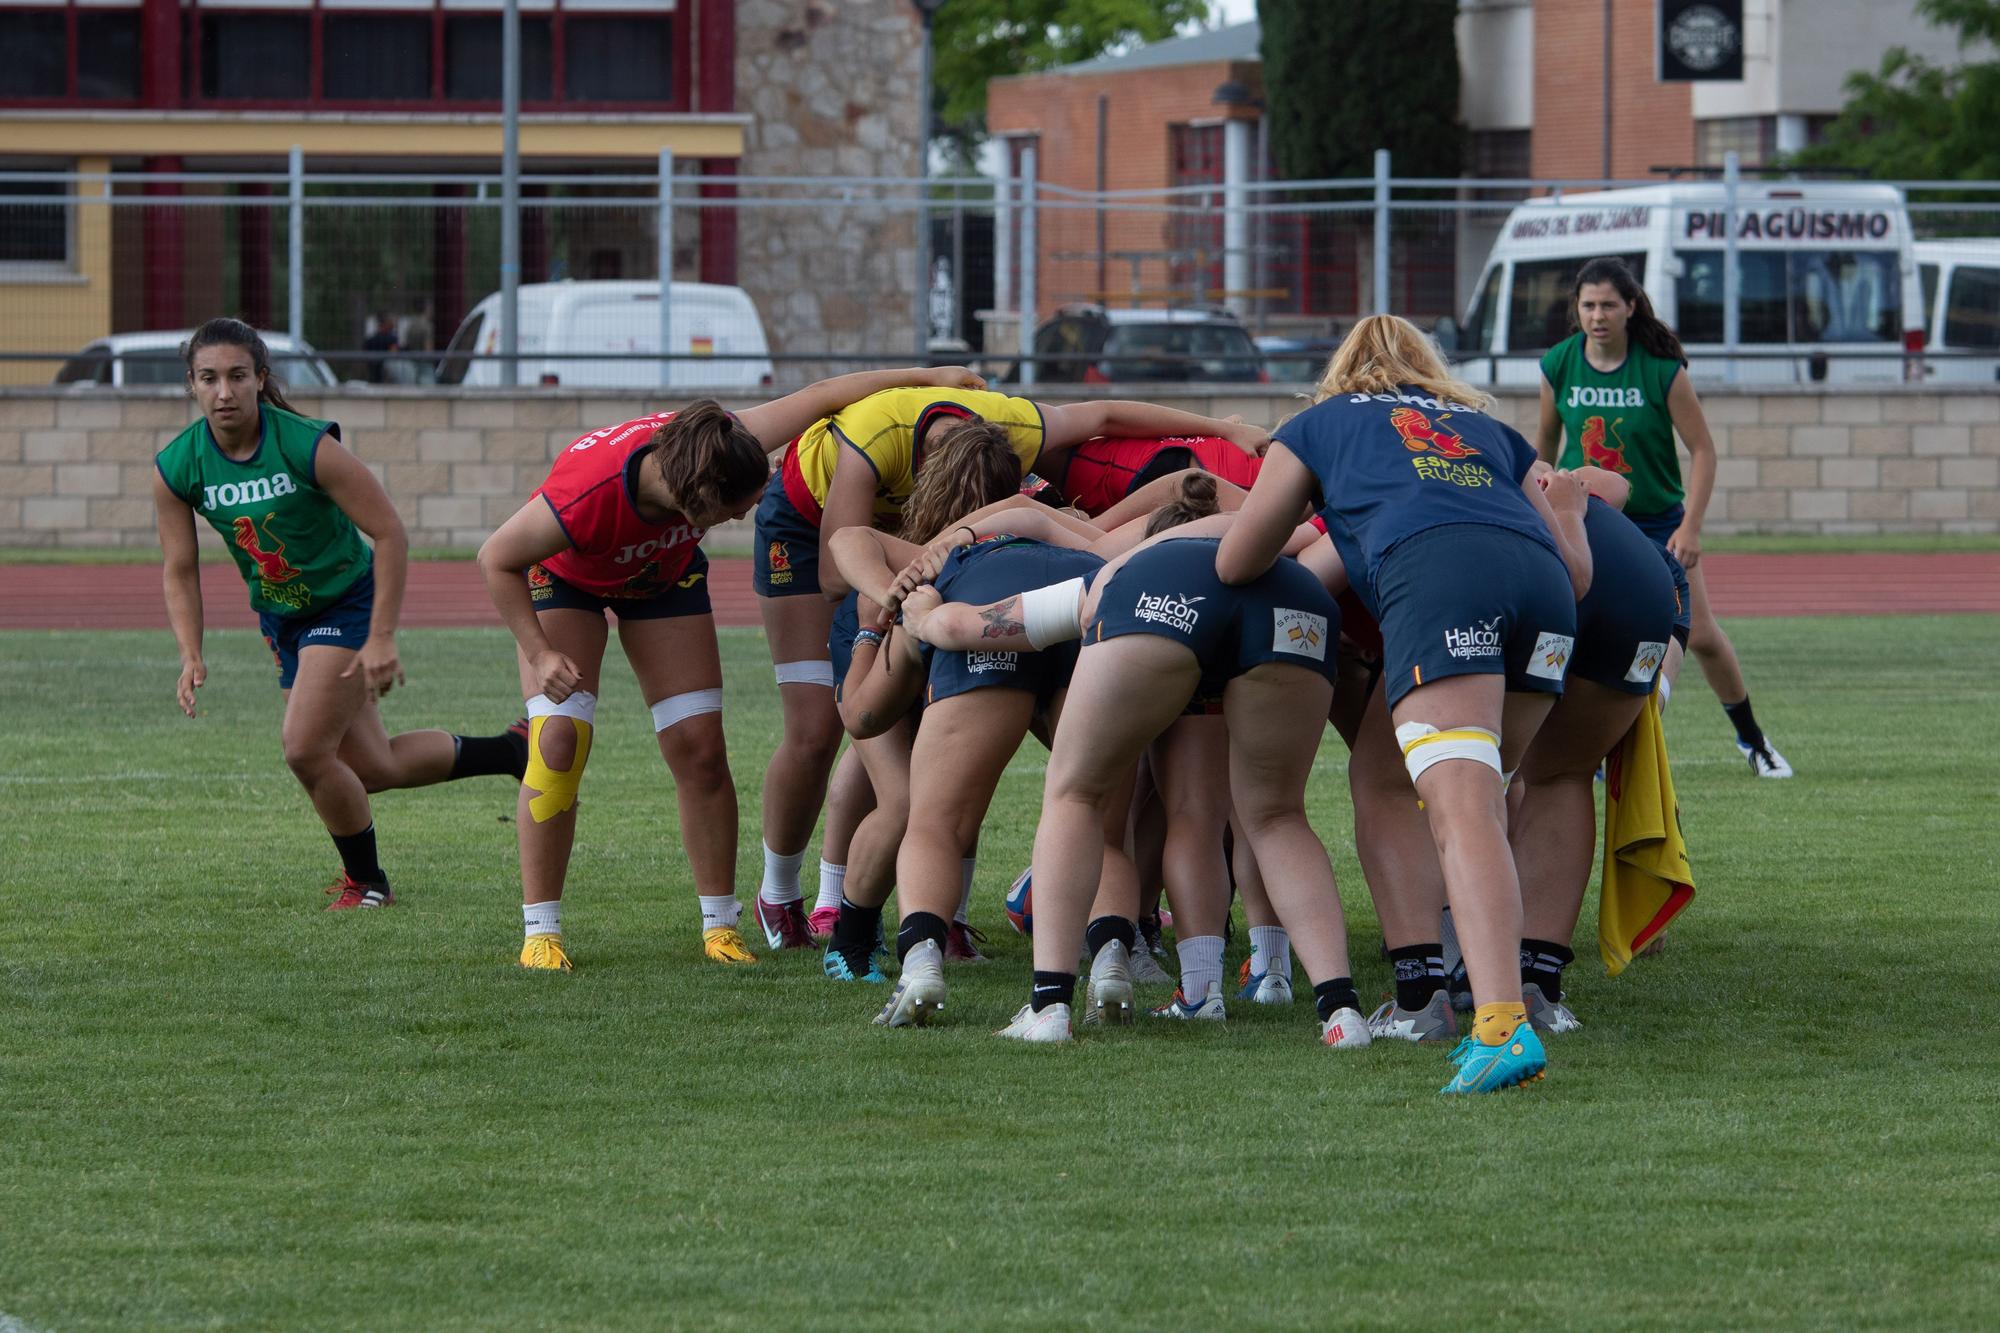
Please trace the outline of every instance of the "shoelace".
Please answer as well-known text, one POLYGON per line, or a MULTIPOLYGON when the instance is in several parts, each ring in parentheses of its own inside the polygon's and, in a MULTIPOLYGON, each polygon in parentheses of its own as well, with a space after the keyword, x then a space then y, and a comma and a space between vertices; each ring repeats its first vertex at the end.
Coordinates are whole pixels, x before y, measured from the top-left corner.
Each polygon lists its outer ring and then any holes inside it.
POLYGON ((953 923, 957 929, 976 944, 983 944, 988 942, 988 937, 984 932, 968 923, 953 923))

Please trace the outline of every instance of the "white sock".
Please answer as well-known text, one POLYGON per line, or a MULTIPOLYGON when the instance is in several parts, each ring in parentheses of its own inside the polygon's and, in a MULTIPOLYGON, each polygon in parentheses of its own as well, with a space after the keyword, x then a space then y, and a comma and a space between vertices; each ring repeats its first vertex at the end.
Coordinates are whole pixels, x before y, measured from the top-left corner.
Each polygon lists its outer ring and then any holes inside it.
POLYGON ((525 935, 530 938, 539 935, 561 935, 561 900, 557 899, 539 903, 524 904, 523 909, 525 935))
POLYGON ((1672 682, 1662 674, 1656 681, 1660 712, 1663 714, 1669 704, 1673 691, 1672 682))
POLYGON ((803 896, 798 875, 805 856, 805 851, 793 854, 778 854, 765 843, 763 847, 764 867, 760 896, 768 903, 780 905, 800 901, 803 896))
POLYGON ((831 909, 837 910, 843 895, 846 866, 833 864, 821 859, 819 863, 819 888, 814 910, 831 909))
POLYGON ((1222 978, 1224 943, 1222 936, 1200 936, 1179 939, 1177 946, 1181 968, 1180 988, 1182 996, 1191 1004, 1200 1005, 1208 994, 1211 984, 1219 986, 1222 978))
POLYGON ((961 896, 954 921, 959 924, 967 924, 969 920, 968 912, 974 885, 977 860, 976 856, 962 859, 962 887, 961 896))
POLYGON ((1251 926, 1248 933, 1253 947, 1251 970, 1253 975, 1273 973, 1289 981, 1291 976, 1291 956, 1288 933, 1283 926, 1251 926))
POLYGON ((737 896, 733 894, 722 896, 698 896, 702 919, 703 931, 720 927, 734 928, 739 921, 742 908, 737 896))

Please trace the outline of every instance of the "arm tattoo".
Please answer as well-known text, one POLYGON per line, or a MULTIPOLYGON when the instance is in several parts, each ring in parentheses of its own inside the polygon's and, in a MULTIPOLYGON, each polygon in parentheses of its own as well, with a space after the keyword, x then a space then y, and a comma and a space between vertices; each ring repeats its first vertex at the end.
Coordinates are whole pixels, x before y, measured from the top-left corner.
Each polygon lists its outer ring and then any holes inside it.
POLYGON ((1012 614, 1018 602, 1018 597, 1010 597, 1005 601, 979 611, 979 615, 985 623, 980 637, 990 639, 1011 636, 1024 632, 1025 626, 1021 621, 1014 619, 1012 614))

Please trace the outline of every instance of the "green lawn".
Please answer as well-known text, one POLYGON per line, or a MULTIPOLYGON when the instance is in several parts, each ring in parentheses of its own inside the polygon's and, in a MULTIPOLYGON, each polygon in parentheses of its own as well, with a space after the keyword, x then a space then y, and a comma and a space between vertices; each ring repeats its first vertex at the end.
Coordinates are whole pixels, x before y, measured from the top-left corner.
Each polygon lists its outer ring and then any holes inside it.
MULTIPOLYGON (((2000 1273, 1999 1049, 1991 1044, 2000 787, 1980 728, 2000 713, 2000 626, 1963 618, 1733 621, 1768 729, 1801 773, 1792 783, 1755 783, 1692 669, 1668 722, 1701 892, 1659 957, 1605 981, 1587 913, 1570 991, 1586 1029, 1553 1042, 1550 1078, 1518 1093, 1446 1103, 1441 1051, 1397 1046, 1338 1056, 1317 1047, 1308 1003, 1276 1013, 1236 1005, 1227 1027, 1096 1033, 1063 1050, 1019 1048, 988 1036, 1024 998, 1027 951, 999 907, 1030 843, 1042 756, 1024 751, 986 828, 975 920, 993 933, 991 966, 959 971, 943 1026, 893 1034, 867 1024, 882 993, 822 980, 816 956, 788 955, 730 972, 702 963, 668 784, 629 676, 610 666, 564 926, 579 967, 571 976, 521 974, 511 788, 495 779, 379 798, 381 842, 402 903, 382 913, 318 914, 332 850, 280 761, 270 660, 250 633, 214 634, 200 720, 177 715, 172 642, 165 633, 0 634, 8 713, 0 885, 0 1328, 1023 1326, 1989 1326, 2000 1273)), ((403 644, 412 684, 389 701, 390 724, 493 730, 519 707, 499 632, 417 631, 403 644)), ((733 763, 746 798, 740 885, 755 889, 756 785, 778 725, 767 659, 755 631, 726 632, 733 763)), ((1312 797, 1343 882, 1364 998, 1389 987, 1354 859, 1339 743, 1330 737, 1312 797)))

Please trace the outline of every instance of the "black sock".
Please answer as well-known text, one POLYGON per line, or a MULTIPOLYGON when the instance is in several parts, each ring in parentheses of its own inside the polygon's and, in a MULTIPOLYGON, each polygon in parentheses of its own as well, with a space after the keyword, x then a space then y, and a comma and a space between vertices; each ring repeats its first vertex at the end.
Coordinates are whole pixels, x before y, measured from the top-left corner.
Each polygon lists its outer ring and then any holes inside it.
POLYGON ((866 972, 869 959, 875 948, 880 935, 882 911, 880 907, 864 907, 842 897, 829 947, 840 954, 856 976, 866 972))
POLYGON ((1046 972, 1036 969, 1033 973, 1031 1000, 1032 1010, 1038 1013, 1053 1004, 1073 1005, 1077 976, 1074 972, 1046 972))
POLYGON ((1359 1010, 1359 997, 1351 978, 1345 975, 1315 984, 1313 990, 1315 1005, 1319 1018, 1323 1023, 1341 1008, 1359 1010))
POLYGON ((947 924, 941 916, 927 912, 913 912, 904 917, 896 940, 896 954, 900 963, 914 947, 926 940, 934 941, 942 949, 947 937, 947 924))
POLYGON ((1523 938, 1520 951, 1521 984, 1537 984, 1545 998, 1552 1003, 1558 1001, 1562 994, 1562 972, 1575 956, 1571 949, 1561 944, 1544 940, 1523 938))
POLYGON ((1447 987, 1441 944, 1433 942, 1417 944, 1388 950, 1395 977, 1395 1002, 1398 1007, 1407 1011, 1421 1010, 1430 1004, 1436 992, 1447 987))
POLYGON ((519 781, 526 772, 526 740, 510 731, 493 736, 454 736, 456 754, 447 781, 471 777, 508 775, 519 781))
POLYGON ((1107 915, 1091 921, 1087 927, 1085 939, 1087 952, 1094 959, 1106 944, 1115 940, 1124 944, 1129 952, 1133 947, 1138 934, 1136 924, 1132 919, 1107 915))
POLYGON ((1755 749, 1763 749, 1766 744, 1764 735, 1754 716, 1748 694, 1737 703, 1723 705, 1723 709, 1734 727, 1739 743, 1755 749))
POLYGON ((1144 939, 1149 949, 1159 945, 1162 935, 1162 923, 1158 911, 1138 917, 1137 926, 1139 936, 1144 939))
POLYGON ((346 875, 359 884, 378 885, 386 883, 386 877, 378 862, 375 828, 372 823, 360 832, 349 835, 330 835, 341 858, 346 875))

